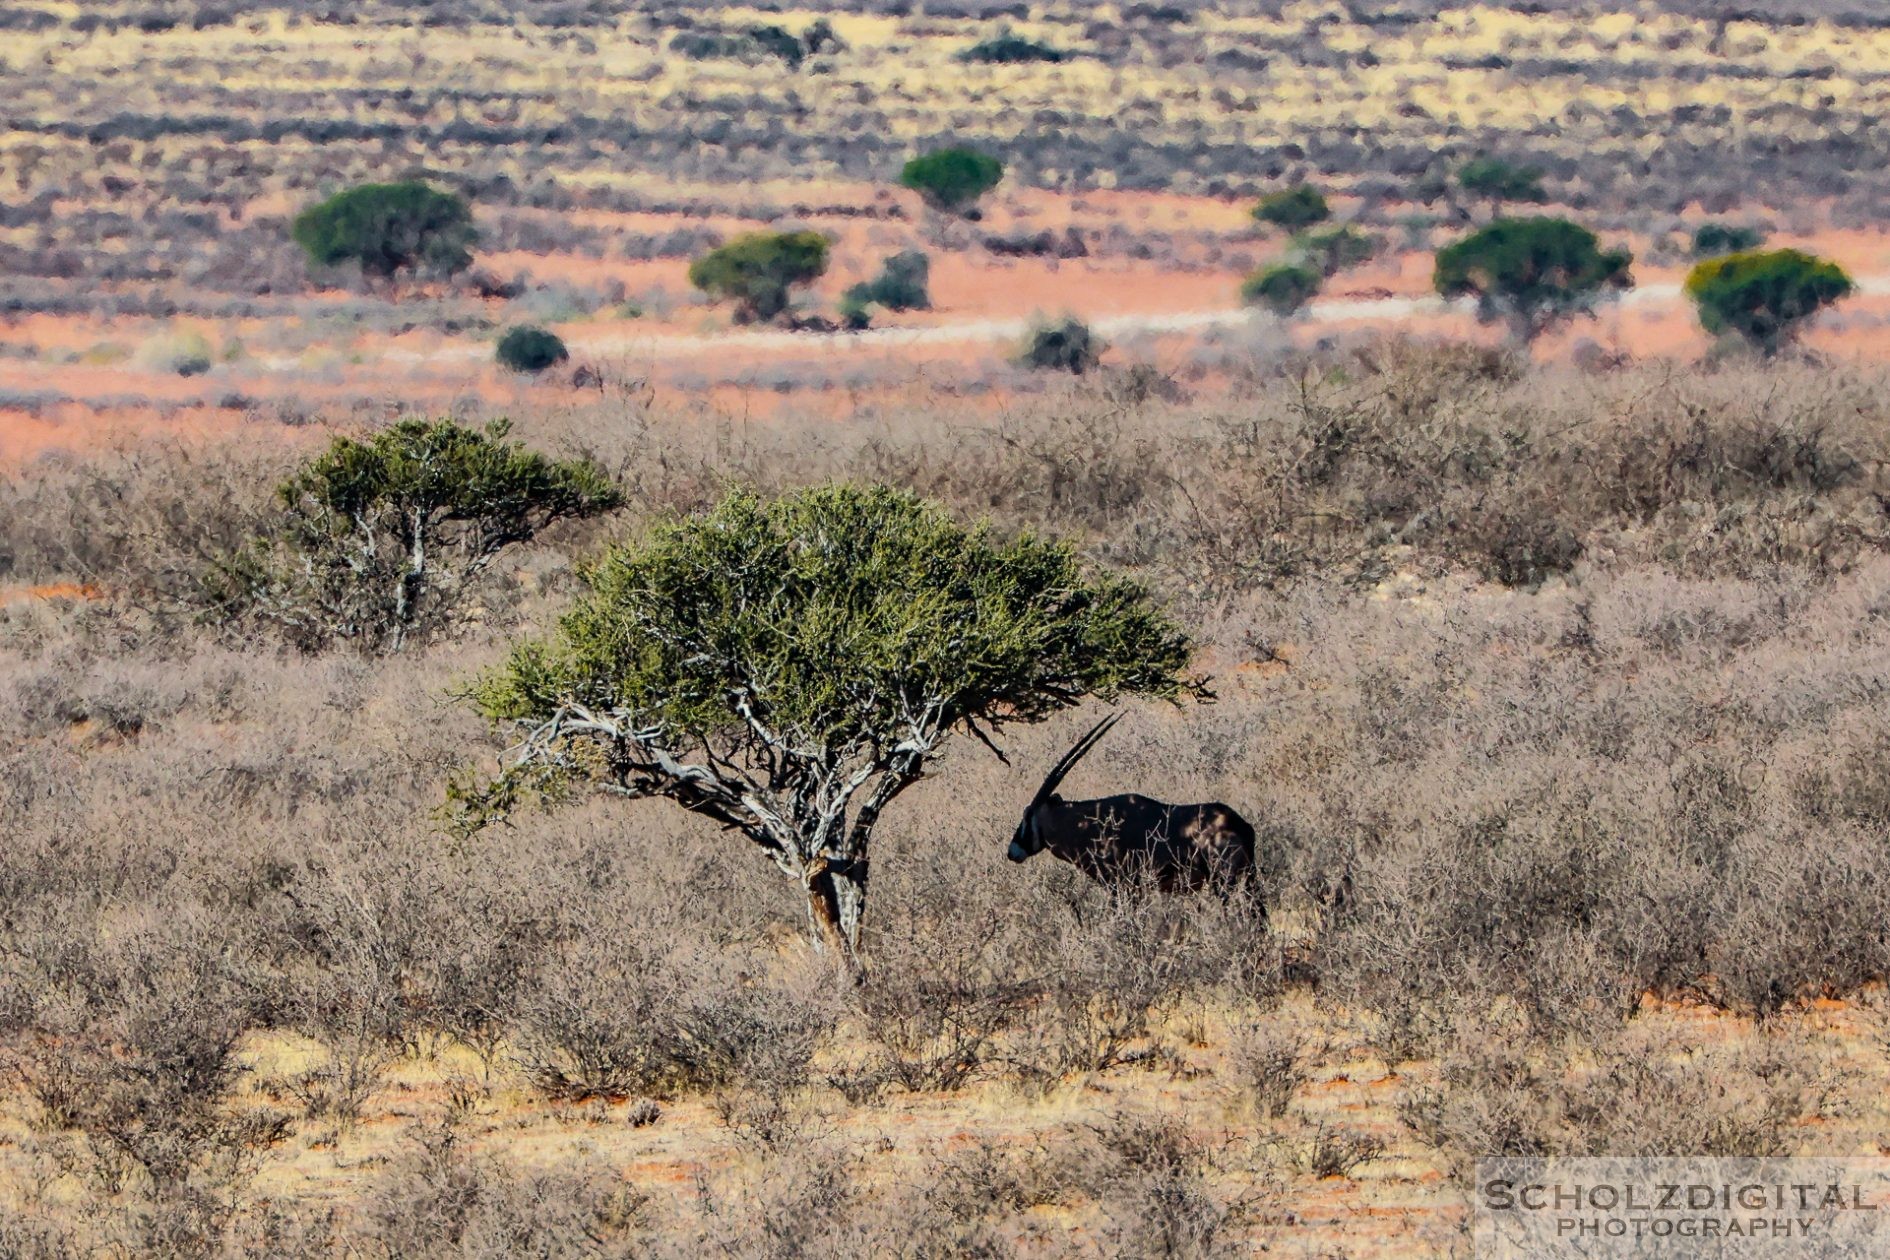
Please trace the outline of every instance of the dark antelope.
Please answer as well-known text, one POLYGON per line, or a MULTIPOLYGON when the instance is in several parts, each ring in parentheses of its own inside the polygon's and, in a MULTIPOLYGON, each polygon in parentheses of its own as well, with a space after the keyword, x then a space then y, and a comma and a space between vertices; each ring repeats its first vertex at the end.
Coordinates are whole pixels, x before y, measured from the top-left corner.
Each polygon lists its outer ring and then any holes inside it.
POLYGON ((1229 806, 1218 802, 1173 805, 1132 793, 1082 801, 1066 801, 1055 793, 1065 776, 1122 716, 1114 713, 1096 724, 1057 762, 1026 809, 1008 848, 1009 859, 1020 863, 1046 849, 1104 885, 1121 886, 1139 877, 1151 878, 1163 891, 1190 891, 1206 887, 1228 890, 1243 882, 1251 884, 1254 868, 1255 833, 1251 825, 1229 806))

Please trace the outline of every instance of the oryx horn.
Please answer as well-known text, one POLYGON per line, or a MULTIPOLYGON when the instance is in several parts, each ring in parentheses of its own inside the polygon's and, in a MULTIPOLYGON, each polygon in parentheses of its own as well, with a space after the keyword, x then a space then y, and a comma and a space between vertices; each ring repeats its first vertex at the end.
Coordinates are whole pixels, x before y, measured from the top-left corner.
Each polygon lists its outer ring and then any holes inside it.
POLYGON ((1081 760, 1121 717, 1121 712, 1107 715, 1081 737, 1050 771, 1033 799, 1033 804, 1042 802, 1055 791, 1069 771, 1081 760))

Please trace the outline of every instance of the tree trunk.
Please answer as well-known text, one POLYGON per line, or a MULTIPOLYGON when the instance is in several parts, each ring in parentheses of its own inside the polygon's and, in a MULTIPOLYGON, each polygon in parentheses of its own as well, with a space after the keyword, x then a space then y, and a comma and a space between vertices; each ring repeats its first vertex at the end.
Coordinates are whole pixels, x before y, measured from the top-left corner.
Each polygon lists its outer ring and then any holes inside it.
POLYGON ((860 930, 867 890, 867 861, 863 857, 852 859, 837 858, 819 859, 809 868, 806 884, 810 919, 817 943, 845 961, 851 969, 858 971, 861 966, 858 950, 860 930))

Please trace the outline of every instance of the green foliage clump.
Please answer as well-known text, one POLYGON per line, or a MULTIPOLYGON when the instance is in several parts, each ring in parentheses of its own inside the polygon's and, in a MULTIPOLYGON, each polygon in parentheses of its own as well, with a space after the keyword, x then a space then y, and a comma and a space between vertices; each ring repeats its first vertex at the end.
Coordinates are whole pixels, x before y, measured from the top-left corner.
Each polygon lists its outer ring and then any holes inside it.
POLYGON ((316 265, 331 266, 354 260, 367 275, 385 278, 404 270, 422 268, 441 274, 455 274, 470 265, 477 234, 466 200, 415 181, 363 185, 343 192, 302 212, 292 223, 292 236, 316 265))
POLYGON ((766 54, 780 59, 793 69, 798 69, 807 54, 807 49, 800 38, 783 28, 775 25, 757 25, 747 30, 747 36, 766 54))
POLYGON ((963 62, 994 64, 1019 64, 1035 62, 1058 63, 1071 59, 1071 54, 1047 44, 1005 30, 993 37, 979 42, 958 54, 958 59, 963 62))
POLYGON ((1691 251, 1694 258, 1703 259, 1756 250, 1764 243, 1765 235, 1763 231, 1752 226, 1721 223, 1706 223, 1695 230, 1691 242, 1691 251))
POLYGON ((1506 320, 1519 340, 1530 341, 1558 321, 1590 308, 1603 292, 1630 287, 1632 254, 1624 249, 1602 250, 1594 233, 1565 219, 1546 218, 1500 219, 1435 254, 1434 285, 1443 297, 1475 296, 1481 320, 1506 320))
POLYGON ((1378 253, 1380 241, 1375 237, 1349 226, 1338 226, 1304 233, 1295 239, 1294 248, 1299 257, 1326 277, 1368 261, 1378 253))
POLYGON ((1303 308, 1319 292, 1322 282, 1321 273, 1311 268, 1288 263, 1265 268, 1248 277, 1241 287, 1241 298, 1246 304, 1262 306, 1283 317, 1291 315, 1303 308))
POLYGON ((843 311, 849 306, 864 307, 875 304, 894 311, 923 310, 930 309, 929 290, 929 259, 922 251, 907 250, 886 258, 877 277, 870 281, 850 286, 843 299, 843 311))
POLYGON ((1071 316, 1059 321, 1035 327, 1028 335, 1016 361, 1021 366, 1044 370, 1061 370, 1080 375, 1097 367, 1105 345, 1086 324, 1071 316))
POLYGON ((548 330, 534 326, 518 326, 508 330, 497 343, 495 354, 497 362, 511 371, 523 373, 538 373, 569 359, 568 349, 562 339, 548 330))
POLYGON ((1542 183, 1543 171, 1536 167, 1517 164, 1501 158, 1481 157, 1468 162, 1457 171, 1457 183, 1462 192, 1469 196, 1486 200, 1492 203, 1513 202, 1540 204, 1549 200, 1542 183))
POLYGON ((905 187, 918 192, 927 205, 944 212, 959 213, 971 207, 1002 180, 1004 168, 998 159, 969 148, 953 147, 930 152, 908 161, 902 169, 899 182, 905 187))
POLYGON ((505 548, 527 541, 556 519, 593 516, 618 506, 621 498, 605 472, 588 460, 555 461, 505 438, 509 428, 503 420, 478 431, 447 420, 403 420, 365 441, 342 436, 278 488, 281 517, 247 547, 213 565, 203 581, 212 619, 228 622, 255 620, 279 626, 297 646, 313 651, 339 639, 372 651, 395 651, 418 635, 447 626, 462 607, 472 583, 505 548))
POLYGON ((786 232, 757 232, 745 234, 693 262, 687 275, 693 286, 714 296, 737 302, 737 321, 770 320, 788 309, 790 287, 814 281, 826 271, 829 245, 825 237, 813 231, 786 232))
POLYGON ((1307 184, 1300 184, 1265 196, 1253 209, 1252 216, 1257 220, 1291 231, 1301 231, 1330 218, 1330 208, 1324 195, 1317 189, 1307 184))
POLYGON ((825 50, 837 50, 843 46, 827 23, 818 20, 800 37, 777 25, 758 24, 739 31, 683 31, 673 37, 669 45, 670 51, 694 60, 725 58, 758 63, 770 58, 778 59, 792 69, 798 69, 809 54, 825 50))
POLYGON ((1685 284, 1685 292, 1696 303, 1703 328, 1714 334, 1734 333, 1768 355, 1792 341, 1805 321, 1826 306, 1852 293, 1855 285, 1845 271, 1835 263, 1792 249, 1750 251, 1702 261, 1693 268, 1685 284))
POLYGON ((923 498, 885 487, 839 484, 768 499, 736 492, 707 514, 659 526, 642 542, 614 549, 583 574, 588 590, 549 639, 525 641, 472 692, 481 712, 527 733, 509 771, 492 785, 459 793, 477 823, 515 806, 523 795, 588 782, 620 795, 663 797, 739 832, 766 852, 807 896, 815 936, 849 954, 857 945, 869 838, 883 808, 923 773, 951 732, 1038 721, 1089 696, 1173 696, 1186 689, 1191 643, 1138 586, 1121 577, 1087 572, 1071 547, 1027 534, 1006 538, 985 525, 966 527, 923 498))
POLYGON ((864 295, 865 285, 854 285, 844 292, 838 306, 841 326, 848 331, 864 331, 870 327, 873 313, 873 304, 864 295))
POLYGON ((929 309, 929 259, 922 251, 908 250, 891 256, 884 261, 879 275, 871 282, 869 295, 872 300, 892 310, 900 311, 929 309))

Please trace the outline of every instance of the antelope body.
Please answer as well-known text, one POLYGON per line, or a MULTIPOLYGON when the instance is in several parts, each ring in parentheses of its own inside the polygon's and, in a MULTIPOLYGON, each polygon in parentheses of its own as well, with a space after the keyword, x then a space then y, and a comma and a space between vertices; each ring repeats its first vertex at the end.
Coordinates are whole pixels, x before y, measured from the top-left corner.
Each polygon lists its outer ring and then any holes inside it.
POLYGON ((1063 778, 1121 716, 1107 716, 1081 738, 1054 767, 1027 808, 1009 845, 1008 858, 1018 864, 1046 849, 1104 885, 1122 886, 1138 878, 1151 878, 1163 891, 1190 891, 1211 887, 1226 891, 1241 883, 1251 884, 1255 866, 1255 834, 1251 825, 1229 806, 1219 802, 1173 805, 1133 793, 1081 801, 1066 801, 1055 793, 1063 778))

